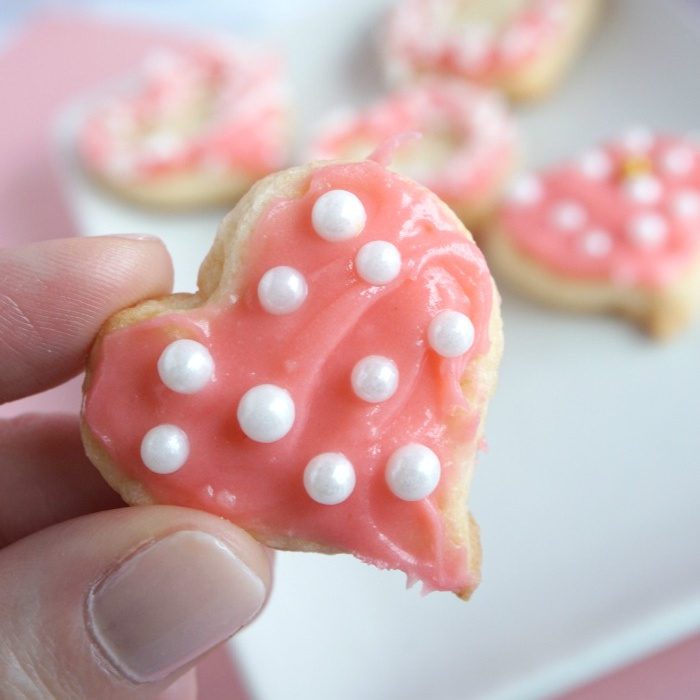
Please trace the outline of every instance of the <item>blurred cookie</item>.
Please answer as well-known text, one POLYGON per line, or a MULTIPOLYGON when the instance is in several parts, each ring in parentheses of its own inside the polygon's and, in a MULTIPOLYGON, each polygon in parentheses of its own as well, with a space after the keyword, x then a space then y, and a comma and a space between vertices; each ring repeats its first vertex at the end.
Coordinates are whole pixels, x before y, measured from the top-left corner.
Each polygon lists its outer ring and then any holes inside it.
POLYGON ((391 13, 383 39, 382 48, 387 74, 392 82, 404 82, 426 73, 444 76, 458 76, 471 81, 499 88, 514 100, 534 99, 548 93, 561 79, 581 46, 585 41, 598 13, 601 0, 400 0, 391 13))
POLYGON ((140 204, 162 209, 182 209, 234 202, 258 178, 283 166, 286 162, 289 143, 289 110, 280 61, 276 55, 246 46, 212 42, 193 45, 187 49, 164 49, 153 52, 129 85, 95 108, 82 125, 78 146, 83 166, 101 184, 124 198, 140 204))
POLYGON ((577 159, 539 173, 526 175, 515 182, 508 198, 498 212, 484 242, 489 260, 499 274, 523 291, 547 303, 575 310, 620 313, 633 319, 655 337, 669 336, 688 323, 700 302, 700 148, 690 139, 634 128, 619 139, 587 151, 577 159))
POLYGON ((398 135, 416 132, 421 138, 405 138, 395 147, 390 168, 417 181, 433 191, 457 213, 467 226, 478 225, 495 207, 516 164, 518 149, 517 131, 512 117, 503 101, 497 93, 457 81, 432 79, 397 91, 358 113, 341 116, 321 130, 311 148, 310 157, 319 159, 364 158, 387 140, 398 135))

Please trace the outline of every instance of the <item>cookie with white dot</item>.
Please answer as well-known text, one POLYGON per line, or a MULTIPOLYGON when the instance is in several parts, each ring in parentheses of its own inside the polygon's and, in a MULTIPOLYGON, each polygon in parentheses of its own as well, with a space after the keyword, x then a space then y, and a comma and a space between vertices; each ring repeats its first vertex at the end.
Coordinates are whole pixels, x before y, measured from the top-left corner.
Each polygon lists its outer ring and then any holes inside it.
POLYGON ((287 159, 290 143, 290 109, 281 57, 265 48, 228 41, 224 43, 215 40, 152 50, 136 70, 112 90, 114 94, 92 108, 80 126, 76 145, 79 158, 86 171, 97 184, 122 199, 158 210, 194 210, 213 205, 232 204, 261 176, 283 166, 287 159))
POLYGON ((501 349, 499 298, 484 259, 460 220, 433 193, 372 160, 307 166, 286 171, 259 183, 225 219, 199 274, 199 293, 152 300, 118 314, 106 323, 92 350, 86 375, 82 433, 89 457, 127 502, 175 504, 222 515, 270 546, 286 549, 348 552, 382 568, 399 569, 431 589, 448 590, 466 598, 479 582, 477 534, 462 500, 480 442, 484 412, 495 381, 501 349))
POLYGON ((667 337, 688 324, 700 303, 700 288, 694 282, 700 271, 700 148, 686 137, 659 133, 645 126, 633 126, 605 144, 595 145, 559 165, 523 176, 514 183, 511 196, 505 199, 484 241, 491 262, 514 287, 546 303, 578 311, 615 312, 632 319, 653 336, 667 337))
POLYGON ((390 81, 403 83, 418 79, 427 74, 455 78, 498 88, 514 100, 528 100, 540 98, 550 92, 563 78, 594 26, 602 3, 598 0, 526 0, 516 3, 495 2, 488 0, 403 0, 397 2, 388 17, 382 44, 385 70, 390 81))
MULTIPOLYGON (((517 161, 519 136, 513 116, 499 94, 480 86, 461 82, 426 78, 417 84, 398 89, 364 108, 328 120, 316 133, 309 148, 310 159, 329 160, 367 156, 388 141, 396 142, 392 169, 425 185, 453 208, 467 226, 476 224, 487 216, 499 198, 517 161)), ((326 204, 320 202, 316 220, 322 237, 327 227, 321 220, 326 204)))

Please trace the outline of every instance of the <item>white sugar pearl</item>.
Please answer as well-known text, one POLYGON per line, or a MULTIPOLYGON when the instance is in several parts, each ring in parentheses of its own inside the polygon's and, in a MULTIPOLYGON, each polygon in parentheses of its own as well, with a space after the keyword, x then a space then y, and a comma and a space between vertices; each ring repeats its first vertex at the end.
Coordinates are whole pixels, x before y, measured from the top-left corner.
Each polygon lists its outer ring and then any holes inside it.
POLYGON ((441 466, 438 456, 428 447, 419 443, 410 443, 396 450, 389 458, 385 474, 386 481, 392 493, 402 500, 415 501, 425 498, 431 494, 439 483, 441 472, 441 466))
POLYGON ((356 396, 365 401, 372 403, 382 402, 392 397, 398 388, 399 376, 398 369, 394 361, 389 358, 377 355, 370 355, 362 359, 355 364, 351 374, 351 385, 356 396))
POLYGON ((641 247, 648 248, 658 247, 663 244, 668 232, 668 225, 665 219, 661 215, 650 213, 640 215, 634 218, 630 223, 628 232, 633 242, 641 247))
POLYGON ((319 197, 314 204, 312 211, 312 224, 316 233, 326 240, 333 242, 346 240, 358 236, 364 228, 366 223, 366 211, 361 201, 354 193, 344 190, 330 190, 319 197))
POLYGON ((694 154, 690 147, 684 146, 675 146, 664 153, 662 160, 663 167, 666 172, 673 175, 684 175, 689 173, 693 167, 695 159, 694 154))
POLYGON ((672 203, 672 210, 676 217, 684 219, 694 218, 700 215, 700 192, 693 190, 683 190, 676 195, 672 203))
POLYGON ((541 181, 535 176, 531 175, 524 175, 515 180, 508 192, 508 198, 511 202, 522 205, 532 205, 542 200, 543 194, 543 189, 541 181))
POLYGON ((603 179, 607 177, 611 174, 613 168, 613 164, 609 155, 604 150, 596 149, 584 153, 579 160, 579 167, 582 173, 587 177, 591 179, 603 179))
POLYGON ((180 469, 188 459, 190 449, 188 436, 180 427, 170 424, 161 424, 148 431, 142 441, 140 451, 142 461, 147 468, 156 474, 170 474, 180 469))
POLYGON ((142 141, 141 146, 142 151, 150 157, 157 159, 168 159, 173 157, 181 152, 184 146, 184 141, 180 136, 172 132, 166 131, 157 131, 150 134, 142 141))
POLYGON ((275 442, 285 436, 292 428, 295 418, 295 406, 292 398, 288 391, 278 386, 271 384, 263 384, 254 387, 247 391, 240 400, 237 411, 237 418, 240 426, 245 435, 256 442, 267 443, 275 442))
POLYGON ((260 304, 267 312, 277 315, 289 314, 299 309, 307 297, 308 289, 304 276, 294 268, 286 266, 277 266, 267 271, 260 280, 257 291, 260 304))
POLYGON ((648 128, 641 126, 635 126, 626 130, 622 137, 621 142, 622 146, 627 150, 636 153, 647 151, 653 146, 654 140, 654 135, 648 128))
POLYGON ((365 281, 374 285, 386 284, 394 280, 399 274, 401 267, 401 254, 396 246, 386 241, 371 241, 360 248, 355 259, 358 275, 365 281))
POLYGON ((608 232, 602 229, 593 229, 585 234, 581 241, 581 247, 586 254, 591 257, 598 258, 606 256, 612 250, 612 238, 608 232))
POLYGON ((585 223, 587 219, 587 214, 585 209, 578 203, 574 201, 564 201, 556 204, 552 207, 551 214, 551 218, 555 226, 564 231, 572 231, 582 227, 585 223))
POLYGON ((660 200, 663 192, 661 182, 656 178, 650 175, 638 175, 626 179, 624 183, 624 189, 627 196, 635 202, 643 204, 654 204, 660 200))
POLYGON ((428 340, 431 347, 440 355, 444 357, 457 357, 464 354, 473 346, 475 330, 471 320, 465 315, 455 310, 446 310, 438 313, 431 321, 428 331, 428 340))
POLYGON ((354 468, 351 462, 341 453, 328 452, 320 454, 310 460, 304 471, 303 480, 304 486, 309 496, 315 501, 324 505, 335 505, 344 501, 351 495, 356 483, 356 477, 354 468))
POLYGON ((203 389, 211 380, 214 370, 214 361, 208 349, 200 343, 191 339, 180 339, 170 343, 163 351, 157 363, 157 369, 162 382, 173 391, 184 394, 193 394, 203 389))

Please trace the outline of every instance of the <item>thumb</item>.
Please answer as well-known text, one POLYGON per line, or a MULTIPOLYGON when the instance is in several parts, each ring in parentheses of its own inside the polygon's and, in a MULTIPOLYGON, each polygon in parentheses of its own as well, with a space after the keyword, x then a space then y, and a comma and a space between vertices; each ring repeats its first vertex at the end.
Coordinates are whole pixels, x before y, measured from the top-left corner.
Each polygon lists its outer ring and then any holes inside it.
POLYGON ((270 565, 265 549, 246 533, 222 519, 199 511, 165 506, 147 506, 102 512, 63 523, 16 542, 0 552, 0 669, 0 697, 114 698, 129 699, 153 698, 192 666, 198 657, 239 630, 256 615, 264 603, 270 583, 270 565))

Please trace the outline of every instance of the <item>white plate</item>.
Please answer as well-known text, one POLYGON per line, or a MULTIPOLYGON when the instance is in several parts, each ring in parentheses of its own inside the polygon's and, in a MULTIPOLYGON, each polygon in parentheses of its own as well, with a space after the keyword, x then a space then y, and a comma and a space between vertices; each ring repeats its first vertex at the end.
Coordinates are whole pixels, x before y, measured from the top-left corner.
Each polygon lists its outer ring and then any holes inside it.
MULTIPOLYGON (((558 315, 505 295, 504 308, 507 345, 500 385, 488 422, 489 452, 479 461, 471 506, 483 529, 484 583, 468 605, 445 593, 422 598, 416 590, 405 592, 403 575, 377 571, 347 557, 280 554, 274 596, 262 619, 238 637, 237 645, 258 698, 357 699, 540 698, 700 629, 700 428, 700 324, 669 345, 656 345, 618 320, 558 315)), ((520 110, 531 164, 544 163, 569 154, 640 119, 652 126, 681 130, 698 127, 700 42, 691 14, 661 0, 615 1, 572 75, 549 102, 520 110)), ((382 9, 369 0, 360 0, 300 14, 298 21, 270 22, 269 36, 277 36, 290 53, 302 134, 332 105, 362 101, 380 89, 369 36, 382 9)), ((94 234, 120 230, 160 233, 175 255, 178 289, 192 289, 196 265, 212 238, 219 214, 166 217, 146 214, 102 195, 80 176, 70 154, 77 112, 72 109, 62 120, 57 138, 67 191, 81 232, 94 234)))

